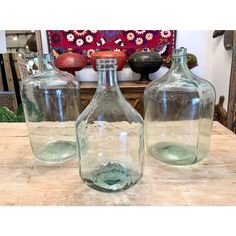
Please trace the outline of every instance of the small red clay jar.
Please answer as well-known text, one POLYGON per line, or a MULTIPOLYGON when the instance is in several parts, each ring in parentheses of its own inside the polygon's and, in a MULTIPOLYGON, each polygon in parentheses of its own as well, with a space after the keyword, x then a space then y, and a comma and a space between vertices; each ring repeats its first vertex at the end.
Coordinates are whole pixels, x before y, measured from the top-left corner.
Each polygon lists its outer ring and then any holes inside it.
POLYGON ((118 51, 100 51, 93 53, 91 56, 91 63, 93 67, 93 68, 96 72, 96 59, 117 59, 117 70, 120 71, 122 70, 124 65, 127 60, 127 57, 124 52, 118 51))
POLYGON ((74 75, 75 75, 75 72, 80 70, 87 65, 87 61, 86 60, 82 55, 75 53, 74 54, 72 49, 68 49, 67 52, 58 56, 55 61, 55 66, 59 69, 63 71, 66 71, 74 75))

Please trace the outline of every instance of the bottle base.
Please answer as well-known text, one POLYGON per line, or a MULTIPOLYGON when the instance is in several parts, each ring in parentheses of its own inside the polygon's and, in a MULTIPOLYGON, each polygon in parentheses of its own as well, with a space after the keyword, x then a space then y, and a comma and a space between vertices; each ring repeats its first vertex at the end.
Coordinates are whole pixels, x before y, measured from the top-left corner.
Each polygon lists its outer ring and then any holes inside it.
POLYGON ((90 187, 103 192, 119 192, 129 188, 137 183, 141 177, 140 174, 138 179, 137 177, 138 175, 134 173, 135 172, 131 170, 123 167, 121 164, 117 163, 109 163, 101 166, 89 174, 89 177, 85 178, 82 178, 87 184, 90 187))
POLYGON ((195 148, 194 146, 181 144, 169 142, 161 142, 151 146, 149 149, 149 153, 154 157, 159 160, 168 164, 177 165, 190 165, 195 163, 198 162, 197 159, 195 148))
POLYGON ((48 165, 55 165, 62 164, 71 160, 75 158, 76 154, 76 147, 74 142, 70 141, 66 141, 58 140, 60 141, 56 141, 48 143, 40 152, 35 153, 35 155, 38 161, 43 164, 48 165))

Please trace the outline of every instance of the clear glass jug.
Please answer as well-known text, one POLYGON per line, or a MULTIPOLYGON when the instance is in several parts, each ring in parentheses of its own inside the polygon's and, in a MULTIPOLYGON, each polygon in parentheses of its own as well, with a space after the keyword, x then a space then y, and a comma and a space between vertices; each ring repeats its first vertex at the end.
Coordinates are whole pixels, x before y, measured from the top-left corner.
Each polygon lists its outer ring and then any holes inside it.
POLYGON ((176 165, 186 165, 198 162, 204 158, 207 154, 209 149, 215 101, 215 91, 210 82, 200 78, 192 73, 189 69, 186 62, 186 48, 174 49, 172 66, 168 72, 161 78, 155 80, 150 83, 145 90, 144 96, 145 110, 145 129, 146 145, 147 149, 152 156, 165 163, 176 165))
POLYGON ((78 144, 80 176, 89 186, 98 190, 106 192, 111 192, 120 191, 128 188, 138 182, 142 175, 143 171, 144 126, 142 117, 127 101, 122 94, 117 84, 117 68, 116 59, 97 59, 98 85, 95 95, 90 103, 78 118, 76 123, 77 131, 77 140, 78 144))
POLYGON ((21 86, 21 94, 23 107, 28 129, 32 150, 36 158, 41 162, 50 165, 63 163, 72 159, 76 156, 75 131, 75 123, 76 119, 80 113, 80 108, 81 108, 79 84, 75 79, 75 77, 69 73, 60 71, 54 67, 52 57, 49 55, 44 55, 43 60, 43 67, 40 72, 24 79, 21 86))

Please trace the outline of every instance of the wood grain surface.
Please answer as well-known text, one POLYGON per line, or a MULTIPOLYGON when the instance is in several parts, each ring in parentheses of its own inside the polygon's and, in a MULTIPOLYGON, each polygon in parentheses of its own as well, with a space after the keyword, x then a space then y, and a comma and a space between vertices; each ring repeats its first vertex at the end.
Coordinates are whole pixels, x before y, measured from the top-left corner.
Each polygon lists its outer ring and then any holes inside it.
POLYGON ((214 122, 210 151, 207 157, 201 162, 191 166, 181 167, 169 166, 151 158, 146 152, 144 174, 140 182, 126 191, 118 193, 105 193, 99 192, 90 188, 80 180, 77 160, 74 160, 60 167, 52 167, 40 166, 33 157, 25 123, 0 123, 0 205, 70 205, 74 206, 79 205, 87 206, 96 205, 124 205, 128 206, 133 205, 208 205, 236 205, 236 135, 217 122, 214 122))

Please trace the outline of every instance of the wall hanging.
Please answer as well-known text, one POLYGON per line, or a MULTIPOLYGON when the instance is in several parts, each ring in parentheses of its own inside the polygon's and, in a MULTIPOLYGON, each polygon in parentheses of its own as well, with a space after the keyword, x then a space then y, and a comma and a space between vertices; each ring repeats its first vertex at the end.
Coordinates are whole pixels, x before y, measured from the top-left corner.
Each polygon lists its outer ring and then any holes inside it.
POLYGON ((86 57, 86 59, 90 60, 91 56, 95 51, 108 50, 116 50, 125 52, 128 58, 132 53, 139 51, 157 51, 162 57, 164 61, 166 57, 172 54, 172 51, 175 46, 175 41, 176 31, 172 30, 104 30, 48 30, 47 32, 49 45, 49 49, 55 57, 65 52, 70 48, 72 48, 74 52, 79 53, 86 57))

